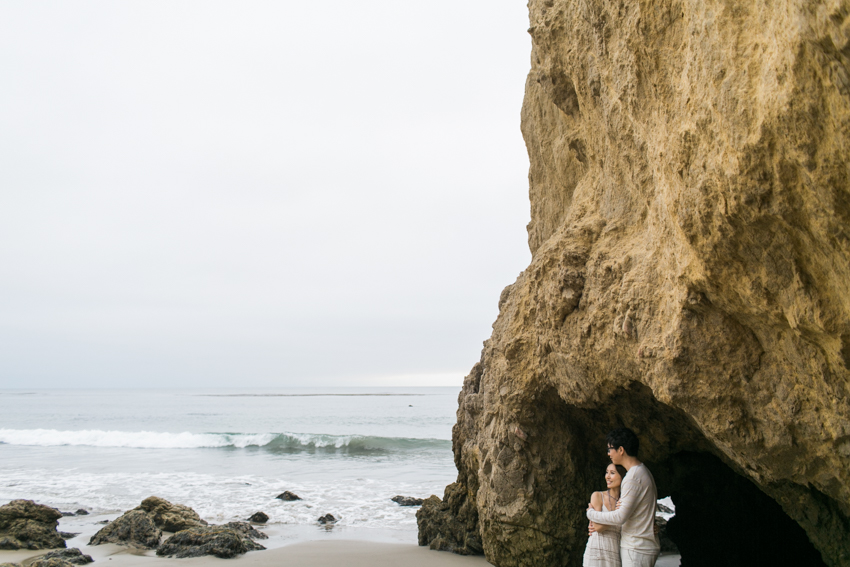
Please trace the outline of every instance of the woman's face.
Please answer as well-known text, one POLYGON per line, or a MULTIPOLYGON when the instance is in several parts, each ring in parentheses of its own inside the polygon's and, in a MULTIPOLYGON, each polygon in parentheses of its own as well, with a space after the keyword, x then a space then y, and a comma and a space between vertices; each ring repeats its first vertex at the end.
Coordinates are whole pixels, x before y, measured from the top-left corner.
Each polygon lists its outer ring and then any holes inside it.
POLYGON ((621 483, 622 478, 617 471, 614 465, 610 464, 606 469, 605 478, 606 484, 609 489, 619 487, 621 483))

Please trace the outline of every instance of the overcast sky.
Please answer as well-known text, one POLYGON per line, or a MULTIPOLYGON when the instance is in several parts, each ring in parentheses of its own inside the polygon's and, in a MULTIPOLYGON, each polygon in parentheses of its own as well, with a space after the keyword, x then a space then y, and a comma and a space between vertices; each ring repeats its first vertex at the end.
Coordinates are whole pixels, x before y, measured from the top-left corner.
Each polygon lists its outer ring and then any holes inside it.
POLYGON ((529 263, 525 226, 528 221, 527 157, 518 124, 530 49, 524 0, 434 0, 427 2, 359 0, 56 2, 0 1, 0 387, 244 387, 366 385, 458 385, 475 362, 497 314, 498 293, 529 263))

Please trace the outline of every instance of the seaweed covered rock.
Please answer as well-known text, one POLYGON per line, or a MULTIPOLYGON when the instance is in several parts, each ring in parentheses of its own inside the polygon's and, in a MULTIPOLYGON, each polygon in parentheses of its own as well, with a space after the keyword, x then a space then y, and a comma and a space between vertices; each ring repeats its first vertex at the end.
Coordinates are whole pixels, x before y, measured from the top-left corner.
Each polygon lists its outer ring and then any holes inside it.
POLYGON ((156 555, 183 558, 196 557, 211 555, 221 558, 230 558, 251 551, 265 549, 264 547, 243 536, 238 531, 218 526, 205 526, 186 529, 176 533, 157 548, 156 555))
POLYGON ((173 504, 164 499, 154 496, 150 496, 144 500, 136 509, 145 511, 149 514, 157 527, 164 531, 175 532, 189 528, 207 525, 207 522, 201 519, 197 513, 191 508, 187 506, 178 504, 173 504))
POLYGON ((49 559, 58 558, 75 565, 85 565, 93 562, 92 557, 82 553, 80 549, 76 548, 69 548, 50 552, 44 555, 42 559, 49 559))
POLYGON ((89 545, 98 545, 109 543, 134 546, 149 549, 153 549, 158 546, 163 532, 158 528, 150 514, 140 509, 135 509, 127 512, 98 531, 90 540, 89 545))
POLYGON ((279 495, 275 498, 285 501, 293 501, 302 500, 302 498, 290 491, 285 491, 279 495))
POLYGON ((264 533, 257 530, 247 522, 241 522, 235 521, 224 524, 215 527, 217 527, 234 530, 242 535, 243 537, 254 540, 259 539, 268 539, 268 536, 264 533))
POLYGON ((17 549, 40 549, 63 548, 67 546, 57 530, 58 520, 63 515, 57 510, 47 506, 37 504, 30 500, 19 499, 10 502, 0 507, 0 549, 12 550, 17 549))
POLYGON ((463 555, 475 555, 484 553, 478 526, 478 514, 473 502, 469 501, 462 485, 457 482, 446 487, 443 501, 434 495, 425 500, 416 515, 419 532, 419 545, 429 545, 432 550, 450 551, 463 555))
POLYGON ((400 506, 420 506, 424 503, 424 499, 412 497, 408 497, 400 495, 398 495, 390 499, 396 503, 400 506))
POLYGON ((51 557, 49 558, 45 556, 37 559, 28 565, 28 567, 73 567, 73 564, 66 560, 59 557, 51 557))

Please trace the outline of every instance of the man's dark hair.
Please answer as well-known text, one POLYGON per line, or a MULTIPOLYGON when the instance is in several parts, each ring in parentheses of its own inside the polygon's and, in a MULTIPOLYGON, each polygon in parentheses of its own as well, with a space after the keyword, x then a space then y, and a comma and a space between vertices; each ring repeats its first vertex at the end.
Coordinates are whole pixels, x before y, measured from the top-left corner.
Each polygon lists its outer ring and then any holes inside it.
POLYGON ((615 450, 622 446, 628 456, 637 457, 639 449, 639 440, 636 434, 631 430, 627 428, 618 428, 608 433, 606 439, 609 446, 615 448, 615 450))

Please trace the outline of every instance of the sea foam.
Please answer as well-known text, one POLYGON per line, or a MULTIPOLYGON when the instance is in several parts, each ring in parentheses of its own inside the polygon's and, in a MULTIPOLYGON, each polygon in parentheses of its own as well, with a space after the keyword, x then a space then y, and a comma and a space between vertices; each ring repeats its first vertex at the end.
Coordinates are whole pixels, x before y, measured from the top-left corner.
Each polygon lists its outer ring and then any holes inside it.
POLYGON ((0 444, 34 446, 77 446, 158 449, 220 448, 239 448, 258 447, 277 452, 293 452, 308 451, 362 453, 444 450, 451 446, 451 441, 435 439, 419 439, 348 435, 334 435, 303 433, 203 433, 181 432, 177 433, 144 431, 129 432, 125 431, 30 429, 0 429, 0 444))

